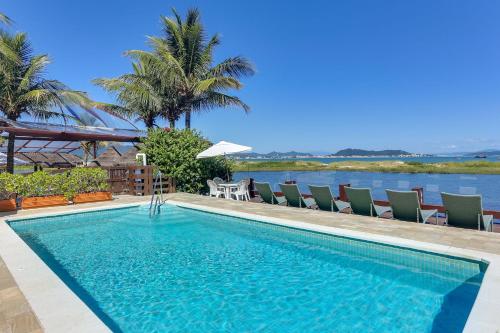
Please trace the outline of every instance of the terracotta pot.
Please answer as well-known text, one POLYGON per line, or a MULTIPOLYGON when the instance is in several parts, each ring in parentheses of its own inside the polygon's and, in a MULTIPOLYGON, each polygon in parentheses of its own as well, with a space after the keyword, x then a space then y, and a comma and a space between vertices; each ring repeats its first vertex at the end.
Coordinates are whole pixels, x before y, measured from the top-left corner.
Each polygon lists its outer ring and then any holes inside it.
POLYGON ((84 193, 76 194, 73 199, 74 204, 83 203, 96 202, 103 201, 107 201, 112 200, 112 193, 110 192, 94 192, 90 193, 84 193))
POLYGON ((22 199, 21 204, 21 209, 26 209, 46 207, 57 206, 68 205, 68 200, 62 195, 52 195, 54 196, 34 197, 27 197, 22 199))
POLYGON ((16 200, 14 199, 3 199, 5 200, 0 200, 0 212, 15 211, 16 209, 16 200))

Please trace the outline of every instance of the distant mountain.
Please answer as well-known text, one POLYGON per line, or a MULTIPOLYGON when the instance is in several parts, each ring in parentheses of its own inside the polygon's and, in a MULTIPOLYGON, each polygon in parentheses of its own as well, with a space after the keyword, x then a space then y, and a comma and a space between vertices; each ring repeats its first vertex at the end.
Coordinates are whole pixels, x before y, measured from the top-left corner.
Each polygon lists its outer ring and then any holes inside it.
POLYGON ((370 150, 357 149, 347 148, 349 149, 345 149, 341 150, 331 156, 394 156, 409 155, 413 155, 413 154, 406 151, 400 150, 378 150, 380 151, 370 150))
POLYGON ((282 159, 301 158, 324 157, 359 156, 364 156, 368 157, 375 156, 412 156, 417 155, 401 150, 383 150, 377 151, 371 150, 355 149, 349 148, 341 150, 334 154, 316 154, 301 152, 294 151, 284 152, 277 152, 275 151, 268 153, 263 154, 254 152, 246 153, 235 154, 234 157, 241 159, 282 159))

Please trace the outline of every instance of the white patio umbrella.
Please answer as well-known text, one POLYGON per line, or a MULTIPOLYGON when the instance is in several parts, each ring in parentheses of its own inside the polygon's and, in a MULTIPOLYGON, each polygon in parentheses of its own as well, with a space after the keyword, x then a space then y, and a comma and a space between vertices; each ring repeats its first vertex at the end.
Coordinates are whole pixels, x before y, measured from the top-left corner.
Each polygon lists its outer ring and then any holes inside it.
MULTIPOLYGON (((220 142, 203 151, 196 156, 197 159, 200 159, 220 156, 224 156, 239 153, 251 151, 252 147, 240 145, 224 141, 220 141, 220 142)), ((227 172, 226 177, 229 178, 228 170, 227 172)))
MULTIPOLYGON (((7 164, 7 155, 3 153, 0 152, 0 165, 4 165, 7 164)), ((29 163, 25 161, 18 158, 14 158, 14 165, 22 165, 29 164, 29 163)))

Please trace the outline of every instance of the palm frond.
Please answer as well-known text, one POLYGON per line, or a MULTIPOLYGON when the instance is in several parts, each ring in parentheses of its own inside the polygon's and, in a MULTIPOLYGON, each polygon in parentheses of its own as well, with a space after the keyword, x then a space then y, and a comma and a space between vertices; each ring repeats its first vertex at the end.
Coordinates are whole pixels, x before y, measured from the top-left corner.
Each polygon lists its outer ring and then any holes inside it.
POLYGON ((11 25, 13 23, 12 19, 11 19, 6 15, 2 13, 0 13, 0 22, 7 25, 11 25))
POLYGON ((226 75, 231 77, 238 78, 245 76, 249 76, 254 74, 255 72, 254 66, 244 57, 237 56, 235 57, 228 58, 223 61, 215 66, 210 70, 210 75, 218 76, 222 76, 226 75))
POLYGON ((193 109, 198 111, 206 109, 223 108, 230 107, 232 106, 242 108, 246 113, 250 112, 250 107, 242 101, 237 97, 224 94, 225 93, 211 91, 205 94, 198 99, 193 102, 193 109))
POLYGON ((203 80, 197 82, 194 88, 197 93, 203 93, 209 91, 217 91, 227 89, 239 89, 243 86, 239 81, 233 78, 229 77, 213 77, 203 80))
POLYGON ((39 80, 42 73, 45 68, 50 62, 48 55, 38 55, 40 56, 35 56, 31 59, 27 68, 20 82, 18 87, 18 91, 22 91, 28 89, 30 84, 35 81, 39 80))

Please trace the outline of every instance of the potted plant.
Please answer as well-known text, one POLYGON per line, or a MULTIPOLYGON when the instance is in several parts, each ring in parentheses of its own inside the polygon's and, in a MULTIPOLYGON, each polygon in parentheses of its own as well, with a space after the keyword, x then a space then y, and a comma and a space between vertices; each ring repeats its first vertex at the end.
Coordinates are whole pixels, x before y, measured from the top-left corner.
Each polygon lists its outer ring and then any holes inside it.
POLYGON ((68 201, 64 194, 64 191, 67 175, 66 173, 52 175, 43 171, 39 171, 21 178, 23 179, 19 182, 18 193, 22 198, 21 203, 21 208, 25 209, 45 207, 67 205, 68 201))
POLYGON ((68 179, 66 195, 68 198, 72 198, 72 200, 75 204, 93 202, 112 200, 112 194, 109 190, 109 185, 107 181, 108 177, 107 171, 99 168, 73 168, 70 173, 68 179))
POLYGON ((9 173, 0 173, 0 212, 12 211, 16 210, 16 187, 18 183, 19 178, 23 176, 18 175, 14 175, 9 173))

